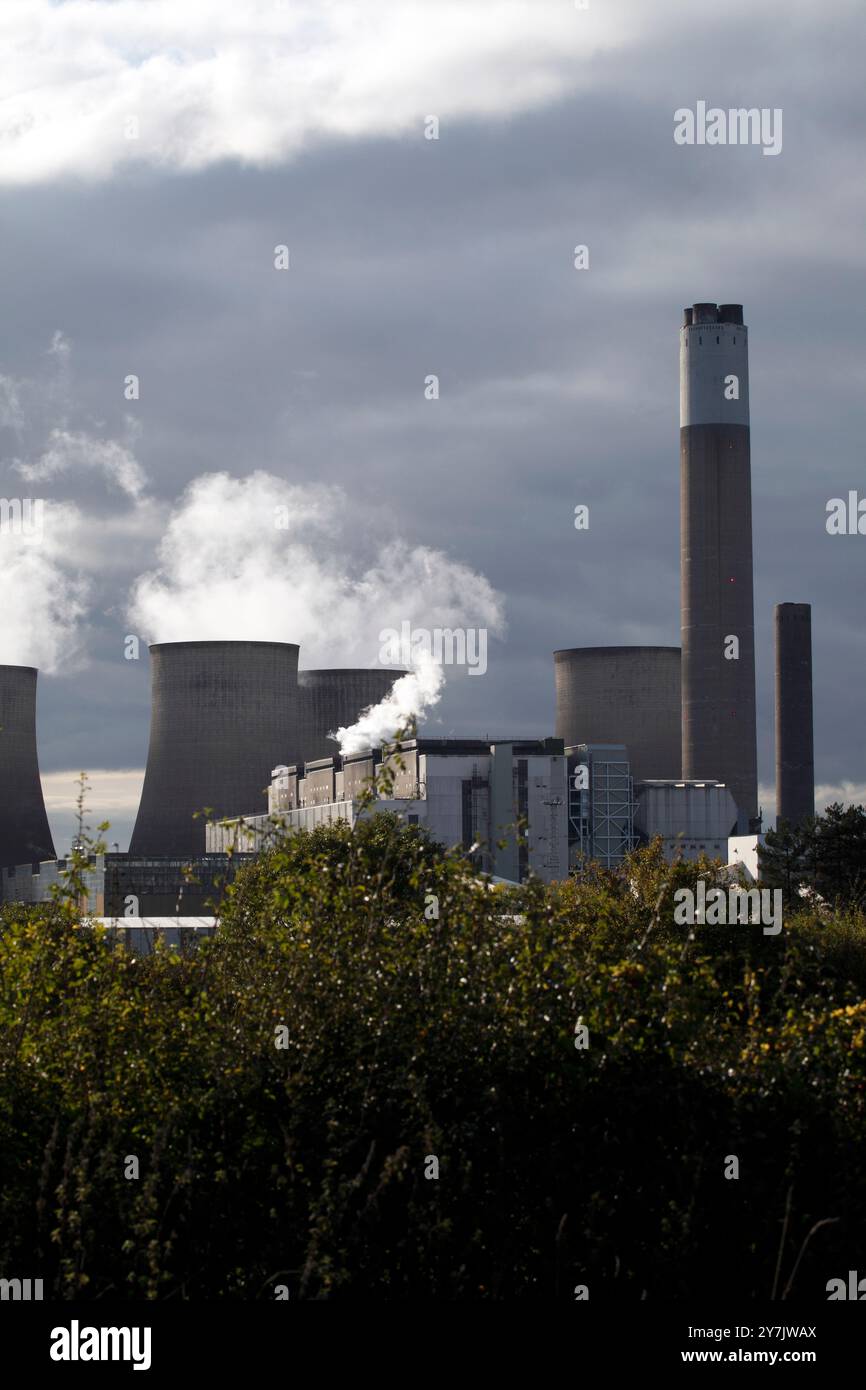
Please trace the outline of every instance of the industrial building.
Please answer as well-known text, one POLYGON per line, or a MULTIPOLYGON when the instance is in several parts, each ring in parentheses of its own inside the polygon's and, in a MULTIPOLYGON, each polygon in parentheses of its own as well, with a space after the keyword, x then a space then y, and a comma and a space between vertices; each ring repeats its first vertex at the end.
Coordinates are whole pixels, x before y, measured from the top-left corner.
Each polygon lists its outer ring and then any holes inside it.
POLYGON ((688 780, 719 778, 728 785, 737 807, 739 832, 744 835, 758 828, 757 771, 748 341, 742 305, 699 303, 685 309, 680 339, 681 567, 682 717, 682 778, 688 780))
POLYGON ((383 669, 298 671, 299 647, 291 643, 213 641, 153 644, 150 649, 152 668, 151 732, 142 797, 129 846, 132 857, 201 855, 205 848, 204 809, 219 818, 245 808, 252 813, 263 813, 273 765, 334 751, 334 741, 328 737, 338 727, 352 725, 366 707, 380 701, 403 672, 383 669))
POLYGON ((565 648, 554 653, 556 703, 555 732, 567 747, 583 744, 625 744, 634 780, 649 777, 679 777, 681 760, 681 721, 680 652, 678 648, 653 646, 613 646, 565 648))
POLYGON ((568 876, 566 756, 560 739, 501 741, 415 738, 391 745, 384 755, 374 752, 312 760, 304 764, 275 768, 269 801, 270 816, 243 816, 243 824, 209 825, 207 843, 209 851, 255 850, 277 835, 342 820, 353 826, 360 815, 392 810, 408 823, 424 826, 441 845, 462 846, 480 870, 511 882, 522 882, 531 874, 548 883, 568 876), (364 796, 383 769, 394 779, 391 787, 368 804, 364 796), (272 817, 282 821, 277 831, 272 817))
POLYGON ((665 857, 670 863, 678 859, 693 861, 703 856, 727 863, 729 838, 736 829, 737 810, 733 797, 724 783, 711 781, 672 781, 653 778, 636 787, 635 831, 641 844, 660 836, 665 857))
POLYGON ((36 731, 36 709, 37 671, 32 667, 0 665, 0 868, 24 862, 33 863, 54 857, 54 849, 46 812, 39 771, 36 731))
POLYGON ((814 815, 815 799, 813 732, 811 623, 811 605, 798 603, 780 603, 774 609, 776 662, 775 675, 776 798, 777 824, 799 825, 814 815))
POLYGON ((664 856, 668 861, 697 859, 701 854, 728 861, 728 838, 736 829, 736 807, 728 789, 722 783, 659 779, 633 780, 625 745, 583 745, 567 748, 569 795, 569 864, 578 872, 592 861, 610 870, 620 865, 635 847, 661 837, 664 856))
MULTIPOLYGON (((342 668, 299 671, 299 646, 280 642, 197 641, 153 644, 150 741, 143 790, 128 855, 100 855, 89 869, 88 900, 97 913, 160 917, 206 913, 231 848, 252 854, 273 830, 269 814, 279 815, 290 831, 391 809, 448 845, 462 845, 481 869, 513 882, 533 874, 550 882, 592 861, 615 868, 638 842, 661 835, 667 855, 728 857, 727 839, 739 859, 755 862, 760 838, 757 773, 748 336, 741 305, 699 302, 685 309, 680 335, 681 646, 574 646, 555 651, 555 739, 534 740, 409 739, 383 755, 394 776, 393 788, 369 805, 364 791, 383 764, 380 750, 340 757, 331 736, 385 697, 403 670, 342 668)), ((36 671, 31 668, 0 666, 0 893, 6 901, 45 902, 67 867, 55 858, 39 780, 35 725, 36 671)), ((815 812, 810 605, 784 603, 776 606, 776 767, 778 820, 799 823, 815 812)))
MULTIPOLYGON (((81 876, 84 886, 82 910, 93 915, 113 918, 203 916, 211 912, 239 867, 246 859, 242 854, 229 859, 223 854, 203 854, 192 858, 170 857, 139 858, 131 854, 112 852, 89 855, 81 876)), ((30 904, 48 903, 67 887, 67 876, 70 865, 68 859, 52 859, 36 864, 25 863, 3 868, 0 880, 0 901, 30 904)))

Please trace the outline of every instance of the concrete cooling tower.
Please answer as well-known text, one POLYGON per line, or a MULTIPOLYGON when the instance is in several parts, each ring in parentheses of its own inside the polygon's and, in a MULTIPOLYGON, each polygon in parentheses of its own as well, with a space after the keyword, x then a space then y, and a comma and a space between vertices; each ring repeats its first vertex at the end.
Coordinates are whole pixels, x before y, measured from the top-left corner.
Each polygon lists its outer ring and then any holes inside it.
POLYGON ((810 604, 782 603, 775 606, 776 669, 775 702, 776 734, 776 796, 777 825, 784 821, 796 826, 815 814, 811 625, 811 608, 810 604))
POLYGON ((647 779, 679 779, 681 759, 680 653, 679 648, 650 646, 613 646, 566 649, 554 652, 556 693, 556 737, 564 740, 567 747, 582 743, 626 744, 633 778, 637 781, 647 779))
POLYGON ((682 698, 682 778, 725 781, 738 807, 738 834, 747 834, 756 827, 758 815, 748 345, 742 306, 701 303, 686 309, 680 338, 681 577, 682 698))
POLYGON ((143 791, 129 851, 133 856, 191 856, 205 853, 205 823, 195 812, 211 807, 216 817, 267 812, 266 790, 273 767, 290 760, 298 740, 298 645, 255 641, 195 641, 151 645, 152 693, 150 742, 143 791))
POLYGON ((394 682, 407 672, 400 669, 368 668, 336 668, 299 671, 299 721, 300 735, 297 759, 307 761, 329 756, 338 751, 338 745, 328 735, 339 728, 353 725, 363 710, 380 702, 390 691, 394 682))
POLYGON ((39 772, 36 736, 36 700, 37 670, 30 667, 0 666, 0 866, 6 867, 56 858, 44 804, 39 772))

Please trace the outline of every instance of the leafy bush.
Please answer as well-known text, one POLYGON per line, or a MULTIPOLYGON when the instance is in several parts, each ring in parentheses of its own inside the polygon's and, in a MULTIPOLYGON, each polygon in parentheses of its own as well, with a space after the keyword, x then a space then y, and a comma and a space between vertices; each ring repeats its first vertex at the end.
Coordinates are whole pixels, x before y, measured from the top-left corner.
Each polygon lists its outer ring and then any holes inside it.
POLYGON ((856 1158, 866 1137, 864 1086, 866 922, 856 910, 826 918, 803 909, 773 938, 756 926, 683 928, 673 924, 673 892, 694 882, 707 865, 666 866, 657 845, 636 854, 625 868, 552 887, 495 888, 417 829, 380 815, 290 838, 241 871, 222 904, 220 931, 189 953, 160 949, 138 958, 61 902, 41 910, 6 908, 0 920, 0 1273, 44 1277, 55 1297, 268 1298, 284 1283, 293 1298, 572 1299, 579 1283, 598 1297, 670 1299, 735 1292, 746 1297, 824 1298, 827 1279, 863 1264, 866 1184, 856 1158), (739 1156, 739 1180, 724 1178, 727 1155, 739 1156), (138 1180, 123 1176, 130 1154, 141 1162, 138 1180), (588 1028, 589 1047, 575 1047, 577 1025, 588 1028), (424 1176, 436 1156, 439 1180, 424 1176))

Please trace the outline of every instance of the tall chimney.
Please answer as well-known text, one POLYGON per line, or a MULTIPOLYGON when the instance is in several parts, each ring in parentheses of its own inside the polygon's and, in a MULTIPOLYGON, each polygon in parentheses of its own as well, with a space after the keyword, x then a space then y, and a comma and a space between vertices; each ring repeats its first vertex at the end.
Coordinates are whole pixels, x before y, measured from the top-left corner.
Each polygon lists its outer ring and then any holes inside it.
POLYGON ((56 858, 47 818, 39 772, 36 736, 36 703, 37 669, 29 667, 2 665, 0 669, 0 868, 56 858))
POLYGON ((742 306, 699 303, 686 310, 680 338, 682 738, 682 775, 684 779, 716 779, 726 782, 738 807, 737 834, 758 830, 749 398, 748 331, 744 325, 742 306))
POLYGON ((255 641, 195 641, 151 645, 152 697, 150 742, 143 791, 129 851, 133 856, 193 856, 205 853, 205 822, 194 814, 210 807, 216 817, 267 814, 267 789, 273 767, 291 760, 297 741, 298 645, 255 641))
POLYGON ((782 603, 774 606, 776 663, 775 690, 777 825, 784 821, 796 826, 815 814, 811 630, 811 608, 810 604, 782 603))

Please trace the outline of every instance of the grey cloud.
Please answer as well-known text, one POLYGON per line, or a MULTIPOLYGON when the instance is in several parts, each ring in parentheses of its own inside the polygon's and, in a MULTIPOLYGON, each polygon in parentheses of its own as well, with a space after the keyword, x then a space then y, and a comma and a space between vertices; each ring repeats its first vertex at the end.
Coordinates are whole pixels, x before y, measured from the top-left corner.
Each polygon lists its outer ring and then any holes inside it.
MULTIPOLYGON (((823 783, 866 782, 861 724, 865 648, 862 602, 866 538, 828 538, 823 526, 826 499, 866 485, 861 448, 864 420, 863 266, 859 258, 866 194, 854 159, 861 115, 855 8, 836 3, 812 7, 714 17, 708 7, 655 6, 661 22, 633 47, 594 58, 590 89, 505 121, 443 119, 438 143, 412 137, 320 142, 295 161, 259 172, 225 163, 198 174, 125 173, 94 187, 66 181, 18 192, 10 209, 0 281, 9 327, 0 373, 29 376, 58 325, 73 339, 76 406, 116 438, 122 435, 124 374, 141 374, 139 459, 163 505, 202 471, 267 469, 295 482, 339 483, 355 501, 367 545, 377 529, 440 548, 482 572, 507 600, 508 636, 491 644, 487 677, 450 682, 437 715, 439 731, 542 734, 552 728, 552 649, 581 642, 678 642, 677 333, 682 305, 699 298, 743 301, 750 326, 761 781, 772 782, 772 603, 788 599, 814 603, 817 776, 823 783), (773 161, 754 149, 681 149, 673 144, 673 112, 696 101, 784 107, 784 153, 773 161), (591 505, 590 532, 573 531, 573 505, 591 505), (291 245, 292 270, 273 270, 273 245, 291 245), (591 270, 572 270, 574 243, 590 245, 591 270), (422 399, 426 373, 441 375, 441 400, 422 399)), ((125 568, 120 549, 92 630, 92 671, 43 681, 40 706, 43 764, 133 766, 147 748, 147 669, 125 670, 119 604, 160 536, 156 513, 125 568)), ((117 509, 91 481, 68 475, 52 480, 52 496, 82 501, 108 519, 117 509)))

